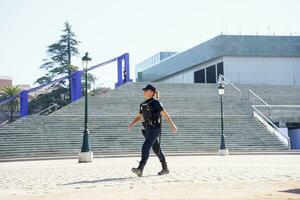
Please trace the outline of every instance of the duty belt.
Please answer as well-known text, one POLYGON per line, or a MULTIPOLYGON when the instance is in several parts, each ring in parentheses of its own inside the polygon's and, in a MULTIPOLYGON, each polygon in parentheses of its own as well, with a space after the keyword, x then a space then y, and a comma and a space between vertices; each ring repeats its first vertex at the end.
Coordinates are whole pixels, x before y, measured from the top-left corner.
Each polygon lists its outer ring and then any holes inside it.
POLYGON ((158 124, 159 126, 159 124, 158 120, 147 120, 143 122, 142 121, 142 125, 145 127, 150 126, 156 127, 158 124))

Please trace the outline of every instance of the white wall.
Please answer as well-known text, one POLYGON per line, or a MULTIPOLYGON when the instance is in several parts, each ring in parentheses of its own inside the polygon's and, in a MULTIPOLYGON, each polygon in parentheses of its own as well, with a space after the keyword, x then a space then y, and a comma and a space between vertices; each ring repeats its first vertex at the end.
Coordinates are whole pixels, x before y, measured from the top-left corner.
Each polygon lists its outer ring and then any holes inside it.
POLYGON ((223 61, 224 65, 224 75, 230 80, 234 83, 245 84, 265 84, 288 85, 300 85, 300 57, 239 57, 225 56, 210 61, 181 72, 177 74, 167 77, 158 82, 194 83, 194 71, 205 68, 223 61))
POLYGON ((210 66, 216 64, 220 62, 222 62, 222 58, 219 58, 206 62, 200 65, 195 66, 187 70, 183 71, 179 73, 165 78, 159 81, 159 82, 163 82, 180 83, 194 83, 194 71, 198 71, 199 70, 210 66))
POLYGON ((224 62, 224 75, 230 80, 235 83, 246 84, 267 84, 290 85, 300 85, 300 57, 234 57, 226 56, 223 58, 224 62))
POLYGON ((0 75, 0 79, 3 80, 13 80, 13 77, 11 76, 4 76, 0 75))

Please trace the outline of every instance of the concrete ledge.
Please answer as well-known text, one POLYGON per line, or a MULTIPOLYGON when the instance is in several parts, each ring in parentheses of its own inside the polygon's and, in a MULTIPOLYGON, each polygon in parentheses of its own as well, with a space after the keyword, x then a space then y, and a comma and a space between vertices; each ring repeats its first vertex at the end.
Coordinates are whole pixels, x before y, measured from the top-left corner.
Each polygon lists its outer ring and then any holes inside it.
POLYGON ((90 152, 79 152, 78 157, 78 161, 79 163, 83 163, 92 162, 93 160, 93 152, 89 151, 90 152))
MULTIPOLYGON (((271 151, 273 152, 268 151, 264 152, 260 151, 254 152, 256 151, 248 152, 240 152, 236 151, 236 152, 231 151, 229 155, 300 155, 300 150, 292 150, 288 151, 271 151)), ((55 160, 72 159, 76 159, 79 157, 77 156, 51 156, 47 157, 40 157, 20 158, 15 158, 1 159, 0 157, 0 162, 14 162, 24 161, 45 160, 55 160)), ((215 156, 217 152, 193 152, 189 153, 167 153, 164 155, 169 156, 215 156)), ((139 157, 142 155, 138 154, 113 154, 109 155, 93 155, 93 158, 113 158, 132 157, 139 157)), ((150 157, 155 157, 155 155, 151 153, 150 157)))
POLYGON ((219 149, 218 151, 218 155, 223 156, 228 156, 229 154, 229 150, 227 149, 219 149))

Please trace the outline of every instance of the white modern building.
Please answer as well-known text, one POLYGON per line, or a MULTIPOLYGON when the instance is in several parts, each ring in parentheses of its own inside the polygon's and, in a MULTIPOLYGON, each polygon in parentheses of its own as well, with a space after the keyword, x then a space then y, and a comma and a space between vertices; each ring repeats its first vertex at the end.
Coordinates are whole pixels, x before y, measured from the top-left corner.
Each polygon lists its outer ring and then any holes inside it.
POLYGON ((217 83, 218 74, 222 74, 232 82, 242 84, 263 84, 286 85, 300 85, 300 36, 254 36, 232 35, 221 35, 185 51, 172 56, 144 70, 139 73, 139 81, 148 82, 165 82, 188 83, 217 83))
POLYGON ((140 77, 140 72, 141 72, 152 67, 152 66, 157 64, 167 58, 177 53, 175 52, 160 52, 148 58, 135 66, 135 68, 136 76, 135 76, 137 81, 139 81, 140 77))

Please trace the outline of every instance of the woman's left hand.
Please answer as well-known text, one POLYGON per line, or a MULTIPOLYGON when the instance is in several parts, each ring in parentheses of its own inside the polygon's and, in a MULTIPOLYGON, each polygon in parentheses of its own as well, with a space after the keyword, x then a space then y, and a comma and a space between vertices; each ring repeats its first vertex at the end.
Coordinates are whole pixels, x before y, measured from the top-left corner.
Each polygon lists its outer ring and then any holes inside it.
POLYGON ((177 127, 174 123, 171 128, 172 128, 173 133, 176 133, 177 131, 177 127))

